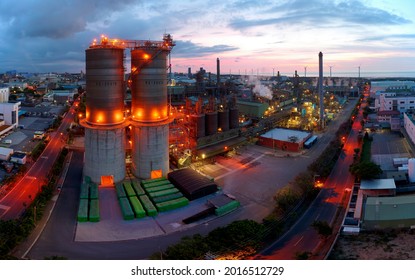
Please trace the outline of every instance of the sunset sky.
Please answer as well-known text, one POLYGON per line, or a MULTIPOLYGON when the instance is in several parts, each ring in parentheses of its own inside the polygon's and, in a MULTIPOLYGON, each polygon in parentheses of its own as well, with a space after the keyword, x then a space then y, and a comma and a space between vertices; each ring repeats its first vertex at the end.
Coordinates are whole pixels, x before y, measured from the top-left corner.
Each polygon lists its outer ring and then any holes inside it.
POLYGON ((288 1, 276 0, 194 1, 162 0, 152 1, 141 0, 68 0, 64 1, 48 0, 24 0, 20 1, 2 0, 0 4, 0 73, 10 70, 33 72, 77 72, 84 71, 85 50, 94 38, 104 34, 111 38, 161 40, 163 33, 171 33, 177 44, 172 53, 172 69, 177 72, 186 72, 189 66, 194 73, 201 67, 216 74, 216 57, 221 59, 222 73, 250 73, 271 74, 278 71, 289 76, 296 70, 303 76, 306 66, 309 76, 317 72, 318 52, 324 52, 324 70, 327 75, 331 66, 333 74, 346 72, 357 73, 359 65, 363 76, 365 72, 382 72, 415 71, 415 3, 411 0, 340 0, 336 1, 314 0, 296 0, 288 1))

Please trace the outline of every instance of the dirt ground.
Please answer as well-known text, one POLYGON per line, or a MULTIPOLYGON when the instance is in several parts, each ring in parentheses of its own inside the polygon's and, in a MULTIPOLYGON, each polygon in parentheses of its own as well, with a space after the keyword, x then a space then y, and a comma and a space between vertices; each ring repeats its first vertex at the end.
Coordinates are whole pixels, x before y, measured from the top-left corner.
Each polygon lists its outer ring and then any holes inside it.
POLYGON ((415 260, 415 231, 407 231, 377 232, 379 233, 361 233, 358 235, 343 235, 339 237, 329 258, 333 260, 415 260))

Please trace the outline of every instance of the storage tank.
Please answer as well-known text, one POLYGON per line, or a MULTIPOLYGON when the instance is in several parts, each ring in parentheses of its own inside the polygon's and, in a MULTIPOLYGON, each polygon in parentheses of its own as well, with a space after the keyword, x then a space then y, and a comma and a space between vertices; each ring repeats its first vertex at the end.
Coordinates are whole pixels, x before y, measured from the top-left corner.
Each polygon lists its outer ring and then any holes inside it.
POLYGON ((415 158, 410 158, 408 161, 408 175, 409 181, 410 183, 414 183, 415 181, 415 158))
POLYGON ((131 50, 131 78, 132 82, 131 91, 132 100, 131 104, 131 123, 133 127, 132 134, 132 171, 135 176, 144 179, 155 178, 166 176, 169 171, 169 123, 174 119, 169 116, 167 98, 167 57, 174 44, 170 35, 165 34, 162 42, 148 41, 143 44, 137 46, 131 50))
POLYGON ((124 50, 111 45, 103 44, 98 45, 93 45, 85 51, 86 57, 86 86, 87 90, 86 99, 86 118, 80 121, 81 125, 85 127, 85 144, 84 175, 90 177, 93 182, 100 184, 104 178, 112 177, 113 182, 121 182, 125 177, 125 130, 124 107, 124 81, 123 77, 124 73, 123 61, 124 57, 124 50))
POLYGON ((204 114, 200 114, 198 115, 191 115, 191 121, 193 125, 194 129, 194 133, 193 137, 200 138, 205 136, 205 116, 204 114))
POLYGON ((217 111, 211 111, 213 112, 208 112, 205 114, 206 122, 205 121, 206 127, 206 136, 213 135, 217 133, 218 127, 218 115, 217 111))
POLYGON ((131 92, 132 96, 132 104, 131 111, 133 120, 143 122, 151 122, 165 120, 168 118, 167 95, 167 81, 166 62, 168 52, 164 51, 160 52, 158 48, 149 46, 150 47, 141 47, 131 51, 131 66, 132 72, 131 76, 132 82, 131 92))
POLYGON ((222 129, 220 130, 223 131, 228 131, 229 129, 230 122, 229 119, 229 110, 227 109, 222 110, 224 111, 219 111, 218 114, 218 128, 222 129))
POLYGON ((230 129, 239 128, 239 116, 238 109, 236 108, 233 108, 229 109, 229 125, 230 129))
POLYGON ((123 64, 124 50, 120 48, 108 46, 92 47, 86 50, 86 86, 87 90, 86 99, 86 120, 89 124, 98 125, 106 125, 119 124, 124 122, 124 68, 123 64))

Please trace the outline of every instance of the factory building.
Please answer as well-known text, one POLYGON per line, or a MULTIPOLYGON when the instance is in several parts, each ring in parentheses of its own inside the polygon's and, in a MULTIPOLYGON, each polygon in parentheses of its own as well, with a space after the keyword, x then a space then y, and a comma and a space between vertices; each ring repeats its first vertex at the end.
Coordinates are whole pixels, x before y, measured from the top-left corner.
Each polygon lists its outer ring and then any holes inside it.
POLYGON ((100 42, 94 41, 86 51, 86 117, 80 122, 85 128, 85 154, 84 175, 90 177, 93 182, 105 185, 121 181, 125 178, 126 168, 126 153, 127 145, 131 146, 132 154, 132 171, 135 176, 145 179, 166 176, 168 171, 168 125, 172 120, 167 104, 167 88, 166 58, 174 44, 169 34, 165 35, 162 41, 119 40, 102 37, 100 42), (131 115, 128 115, 124 107, 124 94, 125 90, 124 73, 124 52, 126 48, 131 49, 131 83, 132 95, 131 115), (126 126, 131 126, 131 144, 126 139, 126 126))
POLYGON ((275 128, 260 136, 258 140, 258 144, 264 146, 275 149, 279 149, 287 151, 295 152, 299 152, 303 148, 304 144, 312 135, 310 132, 304 131, 293 130, 287 129, 275 128))

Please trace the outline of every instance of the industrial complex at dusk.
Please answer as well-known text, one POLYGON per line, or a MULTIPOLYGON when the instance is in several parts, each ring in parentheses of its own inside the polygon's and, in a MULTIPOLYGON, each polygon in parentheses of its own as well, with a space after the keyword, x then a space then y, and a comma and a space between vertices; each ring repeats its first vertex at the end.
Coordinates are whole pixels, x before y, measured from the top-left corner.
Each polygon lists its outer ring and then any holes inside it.
MULTIPOLYGON (((253 1, 225 1, 225 6, 211 5, 219 14, 199 15, 202 24, 222 26, 205 34, 211 43, 208 47, 197 30, 200 22, 186 21, 188 11, 168 5, 164 8, 176 15, 175 19, 146 1, 132 4, 128 13, 124 9, 124 0, 118 5, 107 4, 114 10, 113 18, 96 19, 87 11, 99 8, 86 7, 78 28, 70 22, 58 31, 28 28, 15 36, 51 37, 50 47, 44 57, 51 57, 51 64, 71 62, 81 70, 43 71, 0 70, 0 259, 139 260, 284 260, 415 259, 415 246, 411 238, 415 225, 415 77, 403 61, 409 52, 403 40, 401 54, 395 54, 403 67, 393 75, 376 75, 377 59, 386 64, 397 65, 382 49, 359 51, 360 45, 341 52, 337 35, 330 35, 334 27, 321 27, 315 16, 320 11, 297 1, 291 6, 271 0, 267 8, 253 1), (331 31, 312 38, 308 34, 283 25, 295 14, 303 23, 299 29, 314 23, 310 29, 331 31), (69 34, 76 34, 73 39, 76 51, 69 49, 62 57, 54 43, 58 40, 68 48, 69 34), (125 19, 137 25, 140 32, 123 31, 125 19), (301 41, 301 51, 291 52, 293 36, 301 41), (330 38, 332 45, 316 43, 324 37, 330 38), (154 28, 149 21, 158 26, 162 17, 164 28, 154 28), (136 10, 144 11, 139 18, 132 17, 136 10), (274 31, 270 39, 266 36, 268 27, 274 31), (300 13, 296 5, 314 15, 300 13), (124 20, 115 12, 128 14, 124 20), (276 10, 286 12, 285 16, 275 14, 276 10), (101 28, 108 34, 96 35, 101 28), (264 12, 258 20, 255 13, 264 12)), ((395 15, 382 6, 370 7, 361 1, 324 5, 316 1, 323 10, 333 10, 340 14, 354 11, 361 21, 340 16, 341 23, 364 25, 350 41, 363 42, 371 49, 377 40, 389 45, 389 38, 407 38, 393 33, 380 40, 375 30, 370 38, 366 26, 376 22, 388 26, 412 24, 403 14, 395 15)), ((28 69, 43 69, 47 63, 26 55, 28 69)), ((140 275, 142 267, 131 268, 131 275, 140 275)), ((281 275, 285 270, 279 266, 274 275, 281 275)), ((326 12, 327 22, 334 22, 331 14, 326 12)), ((14 69, 8 60, 0 65, 14 69)), ((0 46, 0 54, 6 53, 0 46)))

